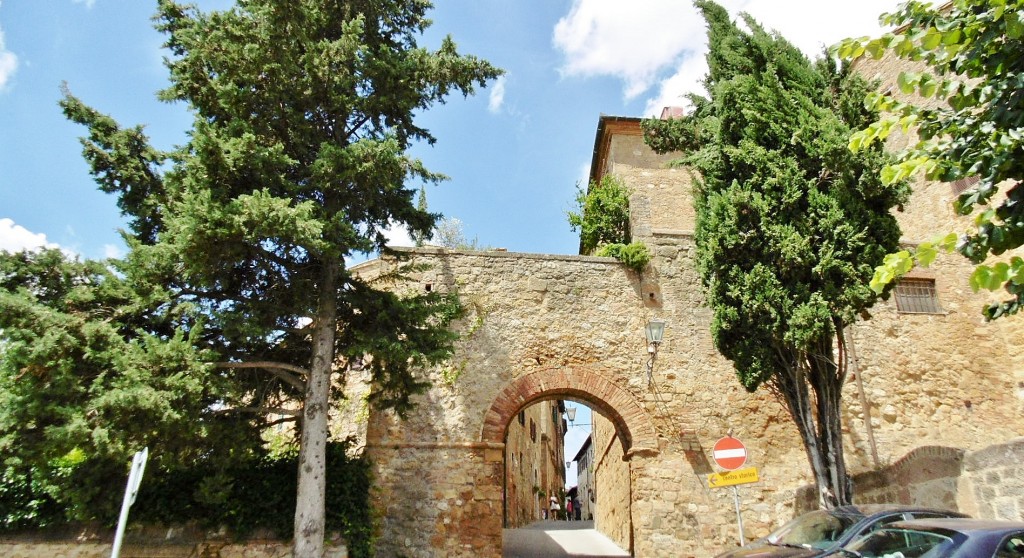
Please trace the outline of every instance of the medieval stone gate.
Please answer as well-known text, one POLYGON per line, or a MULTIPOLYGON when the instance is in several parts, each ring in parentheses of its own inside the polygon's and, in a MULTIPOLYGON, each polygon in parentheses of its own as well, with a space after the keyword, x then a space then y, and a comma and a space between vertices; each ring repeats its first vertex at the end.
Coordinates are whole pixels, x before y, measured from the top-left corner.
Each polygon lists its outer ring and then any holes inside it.
MULTIPOLYGON (((378 556, 501 556, 504 436, 510 421, 523 407, 553 398, 584 401, 614 427, 621 474, 628 477, 628 513, 614 520, 629 525, 615 541, 638 556, 712 556, 736 540, 732 494, 708 489, 705 474, 713 472, 708 449, 729 431, 746 442, 750 464, 759 468, 761 482, 743 487, 747 536, 759 536, 792 513, 797 489, 811 482, 800 440, 783 408, 766 393, 747 394, 735 379, 732 365, 718 354, 709 338, 710 311, 704 304, 694 263, 693 220, 689 173, 665 166, 669 158, 656 156, 641 142, 638 119, 602 117, 595 142, 594 177, 613 172, 630 188, 632 237, 647 244, 654 259, 641 275, 608 258, 446 250, 433 248, 409 249, 409 256, 429 267, 402 288, 457 292, 470 314, 458 326, 462 334, 455 355, 444 366, 426 372, 433 385, 406 420, 360 408, 367 452, 376 464, 376 509, 382 529, 377 547, 378 556), (648 376, 644 325, 655 316, 669 323, 652 373, 648 376)), ((1022 362, 1014 323, 980 324, 976 312, 983 299, 964 288, 969 267, 965 261, 951 258, 937 262, 924 278, 933 280, 943 311, 928 315, 900 313, 891 300, 874 308, 872 320, 853 327, 861 378, 843 392, 848 465, 853 473, 877 469, 922 445, 944 445, 977 450, 980 440, 1010 440, 1024 431, 1024 416, 1015 389, 1022 362), (1014 374, 994 374, 992 370, 1014 370, 1014 374), (866 433, 870 422, 875 446, 866 433)), ((915 235, 914 223, 932 218, 944 189, 924 185, 903 218, 905 234, 915 235)), ((367 278, 393 264, 379 259, 357 269, 367 278)))

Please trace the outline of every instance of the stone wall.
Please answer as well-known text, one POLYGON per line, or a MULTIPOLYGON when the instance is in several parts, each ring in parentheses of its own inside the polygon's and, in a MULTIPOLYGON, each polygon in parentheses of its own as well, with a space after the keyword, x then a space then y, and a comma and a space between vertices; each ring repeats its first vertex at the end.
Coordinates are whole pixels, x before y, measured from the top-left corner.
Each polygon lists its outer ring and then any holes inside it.
POLYGON ((958 501, 962 510, 978 517, 1009 520, 1024 521, 1024 470, 1021 466, 1024 461, 1024 438, 1018 438, 1010 442, 994 445, 979 451, 968 454, 964 459, 962 476, 958 488, 958 501))
POLYGON ((628 550, 632 549, 632 531, 633 523, 630 516, 632 509, 630 496, 632 479, 629 462, 625 461, 622 446, 610 421, 595 413, 592 421, 593 425, 592 430, 594 453, 595 494, 594 513, 595 528, 607 536, 622 548, 628 550))
MULTIPOLYGON (((905 242, 913 244, 932 240, 937 234, 952 232, 961 233, 976 230, 972 216, 959 216, 951 209, 956 197, 949 183, 928 181, 918 175, 912 184, 913 190, 905 211, 897 214, 905 242)), ((867 56, 856 60, 855 69, 867 78, 879 82, 879 90, 887 91, 898 99, 932 107, 941 103, 938 99, 931 99, 924 101, 916 95, 902 93, 896 83, 901 70, 921 71, 926 69, 922 63, 912 63, 888 53, 882 58, 876 61, 867 56)), ((953 296, 945 297, 975 317, 983 304, 1003 298, 1003 292, 985 293, 968 297, 970 306, 959 306, 969 290, 967 279, 973 268, 960 255, 942 256, 942 258, 956 260, 953 265, 960 268, 954 276, 956 280, 946 288, 956 290, 953 296)), ((986 343, 1002 342, 1007 358, 1014 364, 1007 369, 1020 398, 1024 401, 1024 344, 1015 342, 1016 327, 1002 327, 994 334, 985 333, 986 343)), ((917 139, 912 129, 908 134, 894 133, 885 144, 889 150, 898 151, 917 139)), ((999 257, 992 257, 990 261, 1002 260, 1010 256, 1024 256, 1024 249, 1017 248, 999 257)), ((992 197, 997 203, 1005 198, 1001 192, 992 197)))
MULTIPOLYGON (((291 543, 274 543, 235 544, 205 543, 190 545, 154 544, 123 546, 120 554, 121 558, 291 558, 291 543)), ((109 558, 112 551, 112 544, 90 543, 32 543, 0 541, 0 554, 6 558, 109 558)), ((325 558, 345 558, 348 553, 327 551, 325 558)))
MULTIPOLYGON (((977 518, 1024 521, 1024 473, 1019 465, 1024 457, 1024 437, 970 452, 957 448, 937 446, 924 446, 915 449, 889 466, 853 476, 856 503, 892 503, 926 506, 959 511, 977 518)), ((808 486, 797 492, 797 512, 808 511, 817 507, 812 487, 808 486)))

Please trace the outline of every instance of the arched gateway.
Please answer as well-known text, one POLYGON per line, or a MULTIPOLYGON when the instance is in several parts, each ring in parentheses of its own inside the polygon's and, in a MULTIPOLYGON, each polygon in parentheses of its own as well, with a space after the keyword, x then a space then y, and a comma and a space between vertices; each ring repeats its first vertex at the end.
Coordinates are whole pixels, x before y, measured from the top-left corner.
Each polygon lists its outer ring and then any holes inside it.
POLYGON ((576 399, 585 401, 612 422, 621 441, 626 459, 636 454, 652 455, 658 452, 657 438, 651 419, 630 393, 616 386, 614 382, 599 374, 572 367, 539 370, 512 380, 495 398, 493 404, 485 415, 480 442, 487 444, 501 444, 508 424, 521 409, 535 402, 552 399, 576 399))
MULTIPOLYGON (((666 164, 673 157, 656 155, 642 142, 639 118, 602 117, 598 126, 591 179, 614 173, 630 188, 630 235, 647 246, 653 258, 640 274, 610 258, 421 248, 404 251, 421 270, 396 288, 421 292, 456 292, 471 314, 462 321, 456 350, 444 365, 424 372, 432 384, 404 419, 367 408, 355 392, 337 413, 351 415, 350 428, 335 435, 362 434, 374 469, 374 512, 378 522, 376 556, 500 558, 506 480, 517 480, 518 504, 558 485, 518 461, 509 471, 513 443, 532 444, 531 422, 520 413, 533 403, 572 400, 587 402, 601 418, 592 432, 610 434, 600 444, 606 461, 594 464, 598 501, 594 520, 600 531, 638 557, 713 556, 736 542, 733 493, 709 487, 707 474, 715 472, 709 449, 729 432, 746 443, 749 465, 758 467, 759 482, 744 486, 744 526, 747 537, 760 536, 801 510, 800 489, 812 481, 799 437, 784 407, 763 389, 750 395, 736 380, 734 367, 717 352, 710 336, 712 315, 704 300, 696 263, 691 174, 666 164), (668 323, 652 368, 643 332, 652 317, 668 323)), ((851 339, 857 340, 858 384, 844 390, 844 435, 850 472, 871 471, 876 460, 895 460, 922 444, 980 449, 981 441, 1017 438, 1024 427, 1018 391, 1008 375, 991 371, 1021 370, 1020 331, 1007 321, 979 326, 974 308, 981 308, 982 297, 951 286, 965 284, 971 265, 960 261, 944 263, 928 278, 951 310, 936 315, 899 312, 898 300, 874 307, 871 320, 851 326, 851 339), (864 440, 869 423, 881 445, 864 440)), ((536 414, 537 445, 558 443, 559 406, 548 403, 544 415, 536 414)), ((939 205, 918 203, 907 212, 908 238, 924 238, 913 224, 931 222, 939 205)), ((380 259, 353 270, 368 280, 393 264, 380 259)), ((934 184, 923 192, 948 205, 949 184, 934 184)))

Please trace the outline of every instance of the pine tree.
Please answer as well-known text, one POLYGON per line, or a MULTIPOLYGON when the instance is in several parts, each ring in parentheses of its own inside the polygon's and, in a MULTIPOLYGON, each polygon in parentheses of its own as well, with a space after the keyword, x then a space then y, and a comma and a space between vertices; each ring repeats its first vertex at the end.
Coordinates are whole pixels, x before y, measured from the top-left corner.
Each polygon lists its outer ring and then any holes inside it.
POLYGON ((414 115, 458 92, 467 95, 501 73, 485 61, 459 54, 448 37, 435 52, 417 46, 417 37, 428 25, 428 1, 356 0, 350 2, 243 0, 231 10, 208 13, 167 0, 160 0, 157 21, 167 38, 171 85, 159 94, 163 100, 185 102, 196 117, 186 145, 170 154, 152 151, 139 128, 125 130, 68 94, 62 103, 69 118, 90 128, 84 151, 102 188, 119 195, 120 206, 132 220, 130 263, 166 280, 176 295, 196 302, 221 335, 205 341, 220 351, 225 369, 259 369, 302 402, 298 491, 295 518, 295 557, 319 557, 323 554, 325 461, 332 374, 340 364, 360 362, 374 373, 373 404, 403 413, 411 407, 410 395, 425 388, 412 371, 449 355, 453 335, 444 327, 459 311, 452 297, 433 293, 402 298, 358 279, 345 266, 346 256, 385 249, 385 230, 394 225, 407 227, 412 234, 427 235, 438 217, 417 207, 407 181, 433 182, 442 178, 406 154, 413 141, 434 142, 429 131, 416 125, 414 115))
POLYGON ((185 301, 174 301, 166 290, 136 280, 124 266, 94 261, 79 261, 54 249, 13 254, 0 251, 0 456, 0 493, 18 485, 21 478, 26 491, 17 503, 7 494, 2 499, 13 506, 0 512, 0 525, 14 526, 22 516, 28 526, 39 526, 34 506, 57 508, 47 521, 115 519, 124 489, 124 470, 133 453, 147 446, 154 450, 150 471, 174 471, 209 457, 219 445, 234 444, 236 454, 247 454, 260 440, 248 422, 217 417, 216 403, 232 398, 236 383, 223 381, 208 363, 212 357, 198 340, 207 333, 198 310, 185 301))

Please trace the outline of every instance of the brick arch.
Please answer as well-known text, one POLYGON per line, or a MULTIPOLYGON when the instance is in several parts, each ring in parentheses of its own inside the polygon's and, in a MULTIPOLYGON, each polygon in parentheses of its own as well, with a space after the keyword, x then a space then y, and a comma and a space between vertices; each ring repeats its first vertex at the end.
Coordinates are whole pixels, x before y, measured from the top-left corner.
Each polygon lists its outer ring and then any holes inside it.
POLYGON ((626 460, 636 455, 654 455, 658 453, 657 436, 649 416, 631 394, 600 374, 576 368, 559 368, 533 372, 515 379, 498 394, 485 415, 480 441, 486 444, 503 444, 507 426, 515 415, 523 408, 539 401, 555 399, 577 399, 583 401, 613 423, 621 439, 626 460))

